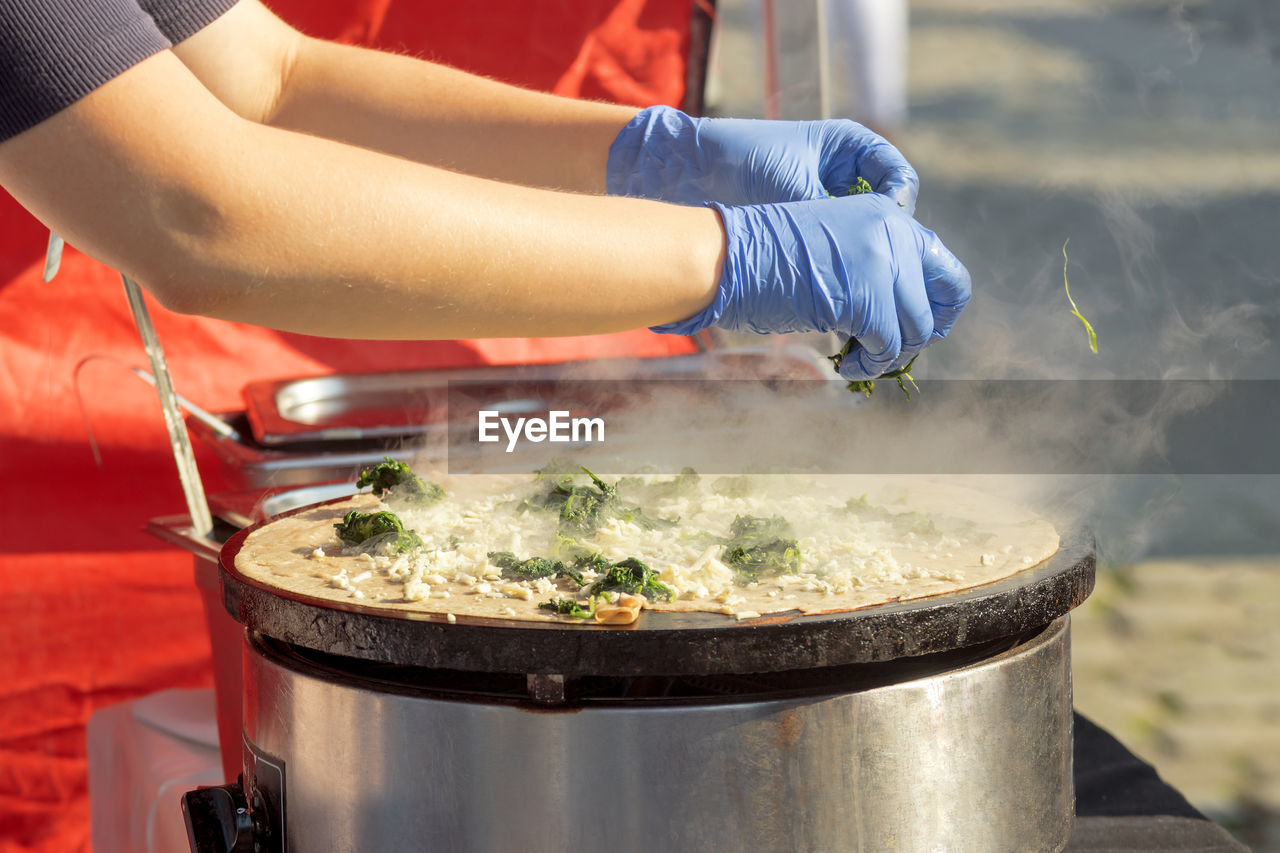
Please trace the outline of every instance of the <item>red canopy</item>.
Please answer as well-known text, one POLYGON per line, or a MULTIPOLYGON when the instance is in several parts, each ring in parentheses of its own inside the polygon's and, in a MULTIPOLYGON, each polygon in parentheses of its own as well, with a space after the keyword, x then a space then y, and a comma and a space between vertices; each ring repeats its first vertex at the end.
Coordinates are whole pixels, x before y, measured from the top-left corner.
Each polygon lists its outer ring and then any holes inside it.
MULTIPOLYGON (((122 367, 146 363, 116 274, 69 248, 53 284, 40 281, 47 231, 7 196, 0 197, 0 515, 0 579, 0 853, 84 851, 89 843, 84 723, 97 708, 166 688, 211 685, 209 649, 189 557, 141 533, 147 519, 185 510, 154 393, 122 367), (101 446, 102 466, 96 467, 87 442, 86 422, 101 446)), ((475 4, 378 0, 274 0, 273 9, 308 34, 409 52, 519 84, 567 95, 633 104, 682 103, 691 17, 689 0, 579 0, 549 4, 496 0, 475 4)), ((396 343, 347 342, 313 338, 170 313, 153 304, 152 313, 179 392, 213 411, 240 408, 239 390, 249 380, 330 372, 688 352, 687 340, 638 332, 590 338, 396 343)), ((213 459, 200 457, 210 488, 219 488, 213 459)))

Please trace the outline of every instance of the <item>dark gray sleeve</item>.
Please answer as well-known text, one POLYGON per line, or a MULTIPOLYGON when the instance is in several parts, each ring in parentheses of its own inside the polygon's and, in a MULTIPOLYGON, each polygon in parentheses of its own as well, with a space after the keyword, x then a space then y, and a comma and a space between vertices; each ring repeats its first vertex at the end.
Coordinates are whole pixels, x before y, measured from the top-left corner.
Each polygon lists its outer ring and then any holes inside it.
POLYGON ((25 131, 75 102, 140 61, 188 37, 232 7, 236 0, 145 0, 145 11, 136 0, 0 0, 0 142, 25 131))
POLYGON ((238 0, 138 0, 140 7, 152 17, 158 28, 172 44, 178 44, 195 33, 233 7, 238 0))
POLYGON ((4 0, 0 5, 0 140, 14 136, 58 112, 132 66, 170 45, 151 19, 131 0, 4 0))

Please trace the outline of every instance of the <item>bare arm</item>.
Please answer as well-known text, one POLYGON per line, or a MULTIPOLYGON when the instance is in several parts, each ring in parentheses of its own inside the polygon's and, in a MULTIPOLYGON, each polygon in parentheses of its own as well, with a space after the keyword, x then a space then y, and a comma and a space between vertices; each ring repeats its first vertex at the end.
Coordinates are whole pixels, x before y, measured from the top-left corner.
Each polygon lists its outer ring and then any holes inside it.
POLYGON ((32 212, 78 247, 138 279, 173 309, 319 335, 362 338, 450 338, 472 336, 587 334, 653 325, 693 315, 711 300, 718 280, 724 235, 715 212, 628 199, 547 192, 449 172, 340 143, 258 124, 231 112, 169 51, 146 60, 57 115, 0 145, 0 183, 32 212))
POLYGON ((297 33, 254 0, 242 0, 232 10, 175 48, 175 53, 211 91, 243 117, 282 128, 296 130, 473 175, 533 186, 603 193, 608 149, 618 132, 637 113, 635 108, 574 100, 526 90, 409 57, 311 39, 297 33))

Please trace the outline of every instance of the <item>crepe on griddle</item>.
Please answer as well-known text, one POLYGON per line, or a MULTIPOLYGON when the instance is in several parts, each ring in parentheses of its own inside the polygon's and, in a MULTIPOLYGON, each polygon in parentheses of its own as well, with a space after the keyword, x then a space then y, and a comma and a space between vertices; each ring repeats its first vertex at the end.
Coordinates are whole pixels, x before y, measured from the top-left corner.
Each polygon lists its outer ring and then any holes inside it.
MULTIPOLYGON (((998 581, 1042 563, 1057 551, 1059 540, 1053 525, 1031 511, 991 495, 958 486, 912 478, 753 476, 747 491, 722 489, 718 480, 704 477, 694 490, 652 499, 642 507, 645 516, 663 523, 648 527, 634 520, 610 518, 589 534, 577 533, 572 546, 597 552, 614 561, 633 556, 652 568, 676 596, 670 601, 648 601, 645 608, 660 611, 709 611, 744 620, 784 612, 818 613, 845 612, 892 602, 952 593, 998 581), (794 530, 801 560, 796 570, 750 579, 725 564, 725 541, 735 517, 784 517, 794 530)), ((435 505, 417 509, 363 494, 271 521, 250 534, 236 557, 236 571, 251 580, 323 602, 356 604, 402 615, 467 616, 536 621, 579 621, 538 607, 546 601, 576 597, 587 606, 585 592, 569 579, 520 580, 507 576, 488 559, 491 552, 510 552, 521 558, 555 555, 567 540, 556 513, 529 509, 529 498, 546 484, 532 479, 473 474, 444 481, 449 497, 435 505), (351 509, 367 512, 389 509, 422 538, 425 546, 405 554, 368 553, 339 541, 333 526, 351 509)))

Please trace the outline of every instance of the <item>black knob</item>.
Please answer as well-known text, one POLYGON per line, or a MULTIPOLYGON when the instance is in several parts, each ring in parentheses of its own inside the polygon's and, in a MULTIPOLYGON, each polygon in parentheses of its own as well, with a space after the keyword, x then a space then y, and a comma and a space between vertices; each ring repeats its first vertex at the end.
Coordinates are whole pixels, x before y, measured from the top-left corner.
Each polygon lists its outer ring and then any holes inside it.
POLYGON ((254 824, 240 780, 236 782, 220 786, 201 788, 185 793, 181 799, 191 853, 255 853, 254 824))

